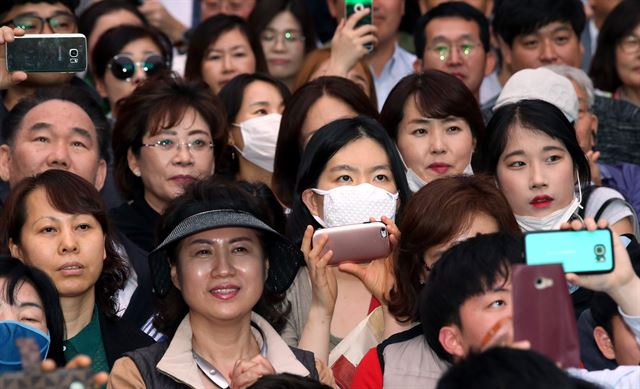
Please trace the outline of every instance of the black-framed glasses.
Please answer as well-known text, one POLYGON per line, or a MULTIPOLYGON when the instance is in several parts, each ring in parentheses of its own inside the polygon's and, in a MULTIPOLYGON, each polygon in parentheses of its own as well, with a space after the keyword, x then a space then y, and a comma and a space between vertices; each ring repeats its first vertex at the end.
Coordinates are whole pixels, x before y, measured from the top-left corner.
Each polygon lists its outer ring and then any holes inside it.
POLYGON ((153 143, 144 143, 140 146, 156 148, 163 151, 168 152, 176 151, 184 144, 190 152, 196 153, 205 151, 210 150, 214 148, 213 142, 200 139, 197 139, 186 142, 178 142, 172 139, 166 138, 157 141, 153 143))
POLYGON ((629 35, 620 40, 619 45, 620 49, 626 54, 632 54, 640 50, 640 37, 633 35, 629 35))
POLYGON ((266 43, 274 44, 280 36, 282 36, 286 44, 293 44, 299 42, 303 42, 305 39, 305 37, 301 31, 296 30, 292 30, 278 31, 274 29, 270 28, 266 28, 260 35, 261 40, 266 43))
POLYGON ((108 66, 113 76, 120 80, 128 80, 132 78, 135 73, 137 67, 141 68, 145 73, 146 76, 149 77, 163 70, 167 69, 167 64, 164 58, 160 55, 156 54, 152 54, 148 56, 142 61, 134 61, 130 56, 123 54, 118 54, 111 59, 108 66))
POLYGON ((41 34, 44 30, 45 24, 48 24, 51 29, 54 33, 72 33, 76 31, 77 27, 75 16, 71 14, 61 13, 48 18, 44 18, 36 15, 17 15, 14 19, 2 23, 2 25, 6 25, 14 28, 18 27, 24 30, 28 34, 41 34))
POLYGON ((428 47, 428 49, 437 55, 439 60, 445 62, 451 55, 452 50, 456 49, 461 56, 467 58, 471 56, 478 45, 477 43, 471 42, 462 42, 455 44, 440 42, 442 43, 437 43, 432 46, 428 47))

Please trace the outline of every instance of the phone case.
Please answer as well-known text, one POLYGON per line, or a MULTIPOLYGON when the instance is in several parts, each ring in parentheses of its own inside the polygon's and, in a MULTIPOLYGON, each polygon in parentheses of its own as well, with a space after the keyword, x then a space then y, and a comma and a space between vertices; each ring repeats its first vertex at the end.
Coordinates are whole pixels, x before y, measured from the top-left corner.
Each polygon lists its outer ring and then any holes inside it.
POLYGON ((7 44, 5 52, 7 68, 10 72, 19 70, 32 73, 41 72, 51 72, 72 73, 85 71, 87 64, 87 48, 86 37, 81 34, 28 34, 21 37, 16 37, 15 41, 7 44))
POLYGON ((320 236, 328 235, 328 240, 321 254, 322 256, 329 250, 333 250, 333 255, 329 263, 331 265, 336 265, 342 262, 354 262, 359 263, 368 262, 375 259, 386 257, 390 252, 390 246, 388 232, 384 223, 377 222, 359 224, 328 228, 317 230, 314 234, 312 243, 315 245, 320 236))
MULTIPOLYGON (((360 26, 369 24, 373 24, 373 0, 345 0, 345 18, 349 18, 353 14, 364 8, 370 8, 370 13, 359 20, 356 24, 356 28, 360 26)), ((364 45, 370 52, 374 48, 372 44, 366 44, 364 45)))
POLYGON ((577 231, 570 230, 552 231, 539 231, 525 233, 524 239, 525 245, 525 259, 527 264, 536 265, 554 263, 561 263, 565 272, 585 274, 611 272, 614 267, 612 232, 608 229, 599 229, 594 231, 581 230, 577 231))
POLYGON ((558 264, 553 264, 533 266, 519 264, 512 267, 513 320, 515 341, 528 340, 531 344, 532 349, 545 355, 553 361, 560 363, 562 368, 579 367, 580 363, 579 343, 573 306, 562 267, 558 264))

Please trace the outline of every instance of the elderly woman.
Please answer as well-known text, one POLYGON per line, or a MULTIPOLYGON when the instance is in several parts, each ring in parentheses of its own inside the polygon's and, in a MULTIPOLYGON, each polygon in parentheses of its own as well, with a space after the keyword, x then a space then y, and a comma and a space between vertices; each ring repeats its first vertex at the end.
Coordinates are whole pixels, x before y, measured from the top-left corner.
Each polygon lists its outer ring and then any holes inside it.
POLYGON ((288 307, 282 295, 292 282, 303 256, 291 243, 265 223, 265 217, 256 198, 233 183, 222 183, 213 178, 195 184, 170 204, 162 218, 159 230, 162 243, 150 254, 150 263, 154 273, 155 291, 162 297, 156 326, 171 338, 170 342, 157 344, 128 354, 116 363, 109 380, 109 388, 181 387, 208 388, 246 387, 264 375, 284 372, 313 377, 326 376, 323 381, 331 381, 331 373, 316 362, 312 353, 288 347, 277 333, 285 324, 284 313, 288 307))

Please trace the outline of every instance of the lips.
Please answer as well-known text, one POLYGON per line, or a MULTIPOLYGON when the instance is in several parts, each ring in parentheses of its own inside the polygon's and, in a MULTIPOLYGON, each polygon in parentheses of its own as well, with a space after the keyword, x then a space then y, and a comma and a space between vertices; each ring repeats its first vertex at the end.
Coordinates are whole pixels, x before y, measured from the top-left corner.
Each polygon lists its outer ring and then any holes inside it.
POLYGON ((450 73, 450 74, 454 76, 460 80, 464 81, 466 79, 466 75, 461 73, 456 72, 450 73))
POLYGON ((212 296, 220 300, 229 300, 235 297, 240 291, 240 287, 236 285, 230 284, 226 284, 222 285, 217 285, 208 291, 212 296))
POLYGON ((275 59, 270 59, 269 62, 270 63, 274 65, 285 65, 289 63, 290 61, 286 59, 285 59, 273 58, 275 59))
POLYGON ((546 195, 537 195, 539 196, 535 196, 530 202, 530 206, 531 205, 535 208, 545 208, 551 206, 552 202, 554 201, 553 197, 546 195))
POLYGON ((439 174, 446 174, 451 167, 451 165, 443 163, 433 163, 428 166, 428 170, 429 169, 439 174))
POLYGON ((78 262, 67 262, 60 267, 56 270, 67 276, 75 276, 83 274, 85 269, 84 265, 78 262))
POLYGON ((195 180, 194 176, 188 175, 177 175, 170 178, 170 180, 181 186, 185 186, 190 184, 194 182, 195 180))

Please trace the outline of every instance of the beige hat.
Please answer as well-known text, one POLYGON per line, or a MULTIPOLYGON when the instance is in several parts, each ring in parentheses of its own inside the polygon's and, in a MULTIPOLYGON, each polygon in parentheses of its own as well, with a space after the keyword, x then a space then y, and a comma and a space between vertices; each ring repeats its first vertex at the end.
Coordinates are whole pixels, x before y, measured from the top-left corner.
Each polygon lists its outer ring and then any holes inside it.
POLYGON ((507 82, 501 92, 493 109, 494 111, 505 105, 515 103, 522 100, 537 99, 542 100, 554 105, 561 110, 570 122, 575 122, 578 116, 579 107, 578 100, 575 90, 571 82, 565 77, 545 68, 538 68, 536 69, 524 69, 512 75, 507 82))

